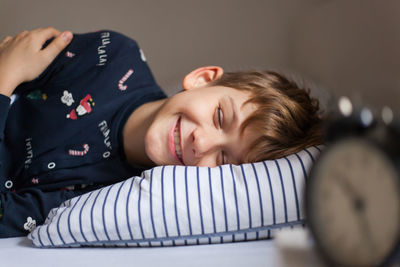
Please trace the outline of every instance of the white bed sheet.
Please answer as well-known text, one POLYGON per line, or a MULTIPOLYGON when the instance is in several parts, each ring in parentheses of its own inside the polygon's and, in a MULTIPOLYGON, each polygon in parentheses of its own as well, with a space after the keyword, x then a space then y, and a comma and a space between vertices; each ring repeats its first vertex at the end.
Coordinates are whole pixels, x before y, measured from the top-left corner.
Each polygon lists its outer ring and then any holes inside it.
POLYGON ((16 238, 0 239, 0 267, 31 267, 35 266, 46 267, 52 266, 61 267, 72 266, 76 267, 83 266, 109 267, 138 266, 147 267, 160 266, 165 267, 172 266, 177 267, 182 266, 186 267, 191 266, 216 266, 221 267, 252 266, 279 266, 278 251, 273 240, 267 240, 221 244, 172 247, 132 248, 65 248, 43 249, 33 247, 30 240, 24 237, 16 238))

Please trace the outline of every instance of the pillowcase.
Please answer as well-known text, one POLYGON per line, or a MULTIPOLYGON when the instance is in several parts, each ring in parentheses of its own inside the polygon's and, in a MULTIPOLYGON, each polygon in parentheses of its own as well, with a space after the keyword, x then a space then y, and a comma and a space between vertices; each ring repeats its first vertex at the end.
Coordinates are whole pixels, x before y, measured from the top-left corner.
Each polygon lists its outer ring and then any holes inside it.
POLYGON ((159 166, 143 172, 140 177, 136 176, 119 183, 114 184, 68 200, 59 207, 51 210, 44 224, 38 227, 28 236, 37 247, 109 246, 166 246, 220 243, 270 238, 275 229, 304 224, 303 198, 305 182, 309 168, 320 151, 320 147, 310 147, 298 153, 280 159, 240 165, 224 165, 212 168, 187 166, 159 166))

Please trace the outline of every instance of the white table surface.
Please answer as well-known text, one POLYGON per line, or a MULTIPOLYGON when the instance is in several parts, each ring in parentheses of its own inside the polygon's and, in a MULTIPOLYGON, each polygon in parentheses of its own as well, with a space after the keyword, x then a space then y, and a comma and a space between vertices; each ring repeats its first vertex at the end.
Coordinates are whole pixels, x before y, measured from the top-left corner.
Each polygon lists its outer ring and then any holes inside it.
POLYGON ((148 267, 157 266, 172 266, 176 267, 183 266, 205 266, 209 267, 214 266, 222 267, 249 266, 253 267, 262 266, 279 266, 278 251, 273 240, 267 240, 209 245, 202 245, 171 247, 135 248, 63 248, 45 249, 35 248, 27 238, 22 237, 20 238, 14 238, 0 239, 0 267, 12 267, 17 266, 32 267, 36 266, 45 267, 51 266, 60 267, 66 266, 71 267, 88 266, 109 266, 107 267, 138 266, 148 267))

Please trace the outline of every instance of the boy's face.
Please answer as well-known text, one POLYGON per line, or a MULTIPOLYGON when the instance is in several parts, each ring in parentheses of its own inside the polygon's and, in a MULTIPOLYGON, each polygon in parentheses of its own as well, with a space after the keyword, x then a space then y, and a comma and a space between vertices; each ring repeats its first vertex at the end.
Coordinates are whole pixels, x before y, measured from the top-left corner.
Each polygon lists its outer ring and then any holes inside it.
POLYGON ((247 153, 249 145, 257 136, 247 128, 241 136, 239 129, 243 122, 256 108, 254 104, 249 103, 242 105, 250 98, 250 93, 223 86, 203 86, 192 88, 168 98, 157 113, 145 136, 145 147, 147 156, 157 165, 191 165, 212 167, 227 163, 240 164, 247 153))

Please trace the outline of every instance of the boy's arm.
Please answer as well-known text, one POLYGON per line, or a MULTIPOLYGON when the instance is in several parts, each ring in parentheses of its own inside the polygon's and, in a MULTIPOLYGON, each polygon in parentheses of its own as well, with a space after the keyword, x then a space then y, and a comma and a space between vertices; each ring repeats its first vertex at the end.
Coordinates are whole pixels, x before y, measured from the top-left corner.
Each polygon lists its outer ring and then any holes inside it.
POLYGON ((0 145, 2 142, 4 137, 4 133, 6 121, 7 119, 10 102, 10 98, 4 95, 0 94, 0 145))
POLYGON ((68 31, 62 33, 53 28, 50 27, 45 29, 37 29, 30 32, 26 31, 20 33, 14 37, 6 37, 0 44, 0 94, 10 97, 16 87, 22 83, 32 81, 44 71, 56 57, 70 42, 72 38, 72 33, 68 31), (54 37, 54 38, 44 49, 43 47, 47 40, 54 37))
POLYGON ((31 188, 17 192, 12 192, 0 193, 1 208, 0 211, 1 216, 0 221, 0 238, 14 237, 19 236, 26 236, 36 226, 44 223, 45 220, 51 209, 59 206, 62 202, 86 192, 82 191, 74 191, 64 190, 45 192, 35 188, 31 188))
MULTIPOLYGON (((5 126, 8 115, 11 95, 15 90, 19 84, 28 82, 34 79, 42 73, 58 54, 62 50, 68 45, 72 37, 72 32, 67 32, 61 33, 57 30, 53 28, 48 28, 44 29, 38 29, 30 32, 26 31, 22 32, 14 37, 6 37, 0 44, 0 164, 6 155, 4 152, 4 146, 3 142, 5 126), (56 38, 44 48, 43 47, 46 41, 54 36, 56 38)), ((0 165, 0 175, 2 175, 1 164, 0 165)))

